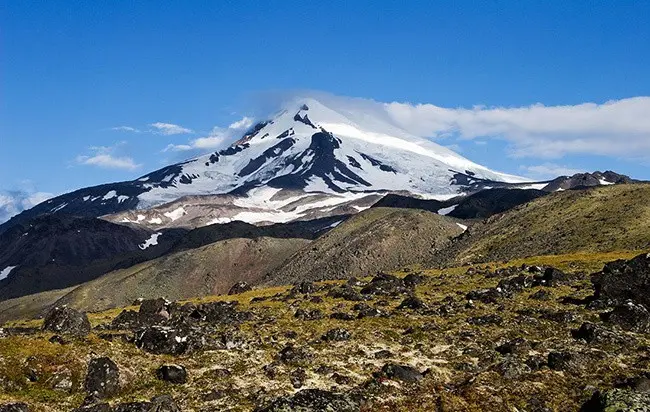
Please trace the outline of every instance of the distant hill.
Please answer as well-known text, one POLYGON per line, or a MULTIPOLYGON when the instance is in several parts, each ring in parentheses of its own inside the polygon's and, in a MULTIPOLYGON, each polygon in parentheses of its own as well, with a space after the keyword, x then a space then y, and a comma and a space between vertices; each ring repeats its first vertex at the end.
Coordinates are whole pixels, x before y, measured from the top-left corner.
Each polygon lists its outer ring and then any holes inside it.
POLYGON ((387 208, 372 208, 354 216, 298 252, 265 279, 264 283, 275 284, 287 284, 308 280, 340 279, 355 276, 367 276, 382 270, 390 270, 428 260, 435 252, 448 246, 452 238, 461 234, 463 230, 454 219, 423 210, 387 208))
POLYGON ((428 262, 435 265, 467 262, 505 260, 538 255, 577 252, 599 252, 619 250, 637 250, 650 248, 650 183, 598 186, 590 189, 557 192, 521 205, 505 213, 494 216, 472 226, 466 235, 450 248, 440 253, 428 262))

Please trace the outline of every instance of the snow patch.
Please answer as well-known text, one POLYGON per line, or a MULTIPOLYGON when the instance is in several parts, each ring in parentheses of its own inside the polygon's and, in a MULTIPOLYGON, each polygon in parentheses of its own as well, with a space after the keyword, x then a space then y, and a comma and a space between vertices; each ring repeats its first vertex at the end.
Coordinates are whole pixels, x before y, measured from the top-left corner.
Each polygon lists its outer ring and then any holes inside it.
POLYGON ((333 223, 328 226, 330 228, 334 228, 341 224, 344 220, 339 220, 341 221, 337 221, 333 223))
POLYGON ((179 219, 187 213, 183 207, 180 207, 170 212, 164 213, 164 215, 173 221, 175 221, 179 219))
POLYGON ((131 197, 127 196, 121 195, 119 196, 118 197, 118 203, 121 203, 129 199, 131 197))
POLYGON ((610 182, 608 181, 603 178, 604 179, 599 179, 599 183, 602 185, 612 185, 616 183, 610 182))
POLYGON ((468 228, 469 227, 460 223, 456 223, 458 227, 459 227, 464 231, 466 231, 468 228))
POLYGON ((111 190, 103 196, 102 200, 109 200, 113 198, 117 197, 117 193, 115 190, 111 190))
POLYGON ((208 221, 206 225, 219 224, 226 224, 232 221, 233 221, 233 219, 226 217, 219 217, 208 221))
POLYGON ((56 207, 51 210, 52 213, 57 212, 64 208, 69 204, 67 203, 62 203, 62 204, 56 207))
POLYGON ((537 184, 532 184, 524 186, 515 187, 515 189, 530 189, 541 190, 549 184, 547 183, 539 183, 537 184))
POLYGON ((144 250, 151 246, 155 246, 158 245, 158 238, 163 234, 159 232, 160 233, 155 233, 151 235, 149 239, 146 240, 143 244, 139 245, 140 249, 144 250))
POLYGON ((0 272, 0 280, 7 278, 11 271, 17 267, 18 266, 9 266, 7 267, 1 271, 0 272))
POLYGON ((148 223, 153 224, 159 225, 163 223, 162 219, 157 217, 155 218, 151 218, 148 222, 148 223))
POLYGON ((452 206, 440 209, 436 212, 440 215, 447 215, 453 211, 455 210, 458 205, 452 205, 452 206))

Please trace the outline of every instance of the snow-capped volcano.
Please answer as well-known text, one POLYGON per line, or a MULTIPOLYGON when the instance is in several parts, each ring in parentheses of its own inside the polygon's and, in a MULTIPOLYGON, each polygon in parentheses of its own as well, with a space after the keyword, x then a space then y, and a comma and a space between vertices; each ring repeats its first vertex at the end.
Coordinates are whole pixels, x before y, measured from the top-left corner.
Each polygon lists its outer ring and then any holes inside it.
MULTIPOLYGON (((260 122, 228 148, 160 169, 135 180, 86 188, 52 199, 24 213, 23 218, 40 214, 59 212, 84 216, 100 216, 155 207, 189 196, 222 195, 248 199, 255 205, 254 194, 265 193, 262 202, 273 212, 278 203, 267 203, 270 191, 259 188, 273 189, 272 196, 279 191, 293 193, 293 197, 283 207, 300 198, 318 196, 318 201, 323 202, 323 196, 340 200, 337 204, 347 202, 351 195, 355 200, 363 194, 373 194, 398 191, 426 197, 448 197, 506 183, 523 183, 525 179, 492 171, 465 158, 440 145, 412 135, 378 116, 362 111, 330 107, 313 98, 296 99, 272 119, 260 122)), ((170 221, 176 221, 183 215, 177 207, 168 212, 170 221)), ((260 221, 259 217, 250 219, 240 215, 241 220, 260 221)), ((222 217, 217 214, 208 222, 216 222, 222 217)), ((223 219, 232 219, 234 215, 226 215, 223 219)), ((148 218, 131 217, 138 221, 148 218)), ((282 220, 291 219, 285 215, 282 220)))
POLYGON ((231 147, 137 179, 149 190, 139 195, 140 206, 151 206, 173 200, 185 195, 211 194, 236 192, 242 194, 252 188, 265 185, 276 188, 302 190, 308 192, 340 193, 348 192, 403 191, 425 195, 450 195, 466 189, 466 179, 454 180, 458 173, 471 178, 502 182, 524 182, 524 179, 495 172, 468 160, 446 148, 429 141, 415 137, 381 120, 356 113, 340 113, 313 99, 301 99, 292 110, 288 108, 271 120, 259 123, 247 134, 231 147))

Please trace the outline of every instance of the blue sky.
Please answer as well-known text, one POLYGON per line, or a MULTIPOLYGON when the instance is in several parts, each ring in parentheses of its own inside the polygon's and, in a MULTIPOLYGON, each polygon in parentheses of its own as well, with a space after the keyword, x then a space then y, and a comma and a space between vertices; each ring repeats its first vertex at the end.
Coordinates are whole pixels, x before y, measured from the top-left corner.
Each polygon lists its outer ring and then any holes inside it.
POLYGON ((402 102, 418 117, 414 128, 474 160, 496 170, 542 178, 561 171, 609 169, 650 180, 650 102, 650 28, 650 2, 490 1, 429 2, 377 1, 298 1, 58 2, 8 1, 0 7, 0 192, 25 200, 35 193, 59 193, 104 182, 131 179, 177 159, 183 153, 162 150, 170 144, 181 145, 212 134, 215 127, 225 127, 260 109, 260 96, 291 90, 322 90, 335 95, 361 97, 387 103, 402 102), (426 125, 440 112, 435 108, 446 108, 448 126, 457 137, 440 138, 445 132, 426 125), (613 106, 602 105, 611 100, 619 103, 613 106), (123 127, 138 129, 138 134, 123 127))

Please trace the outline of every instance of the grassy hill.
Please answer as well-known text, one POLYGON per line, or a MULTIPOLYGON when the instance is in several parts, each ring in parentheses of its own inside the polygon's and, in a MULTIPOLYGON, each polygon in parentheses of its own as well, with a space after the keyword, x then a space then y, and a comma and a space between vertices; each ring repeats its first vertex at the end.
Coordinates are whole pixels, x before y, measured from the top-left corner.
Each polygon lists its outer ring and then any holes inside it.
POLYGON ((457 220, 438 215, 427 211, 412 209, 382 208, 371 208, 352 217, 299 251, 269 275, 264 282, 270 284, 289 284, 307 280, 338 279, 365 276, 384 270, 392 270, 405 266, 424 262, 437 251, 450 245, 450 239, 461 234, 463 230, 456 224, 457 220))
POLYGON ((579 252, 605 252, 621 250, 637 250, 650 248, 650 184, 630 184, 626 185, 603 186, 589 189, 558 192, 535 200, 471 226, 467 235, 429 262, 434 265, 446 264, 454 265, 470 262, 505 260, 538 255, 548 255, 579 252))
POLYGON ((228 239, 197 248, 179 252, 137 265, 130 268, 111 272, 95 280, 79 286, 60 298, 55 304, 64 304, 86 311, 97 311, 115 307, 127 306, 139 298, 153 298, 162 296, 172 300, 185 299, 192 297, 227 293, 231 286, 239 281, 255 282, 270 270, 279 265, 297 250, 310 242, 304 239, 284 239, 264 237, 253 239, 228 239))

